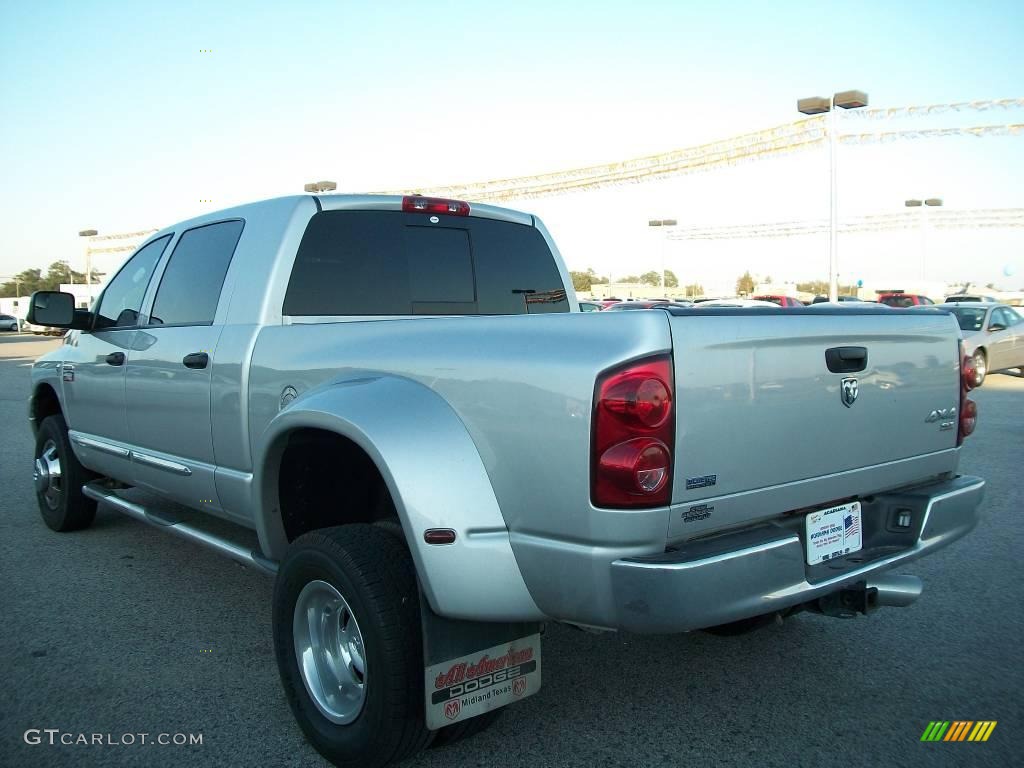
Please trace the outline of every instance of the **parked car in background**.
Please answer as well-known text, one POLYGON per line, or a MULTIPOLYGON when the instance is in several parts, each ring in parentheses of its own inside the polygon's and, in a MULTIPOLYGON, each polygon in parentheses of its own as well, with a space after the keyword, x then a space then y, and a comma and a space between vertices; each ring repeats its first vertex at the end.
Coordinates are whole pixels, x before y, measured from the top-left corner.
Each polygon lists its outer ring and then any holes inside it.
POLYGON ((31 333, 37 335, 47 335, 54 331, 50 327, 31 323, 26 320, 22 322, 21 330, 25 333, 31 333))
POLYGON ((602 299, 597 301, 602 307, 602 309, 606 309, 613 304, 618 303, 623 300, 616 297, 608 297, 610 298, 602 299))
POLYGON ((673 307, 682 308, 688 308, 693 305, 666 300, 650 300, 626 301, 615 303, 605 308, 605 311, 638 310, 656 308, 669 308, 673 307))
MULTIPOLYGON (((836 299, 840 302, 847 302, 868 303, 855 296, 843 295, 839 295, 836 299)), ((817 295, 813 299, 811 303, 816 304, 830 301, 829 300, 829 296, 817 295)))
POLYGON ((956 294, 945 298, 945 303, 974 302, 985 302, 998 303, 998 300, 994 297, 986 295, 964 294, 956 294))
POLYGON ((800 307, 805 306, 803 302, 795 298, 783 295, 777 295, 767 294, 765 295, 759 295, 752 297, 755 300, 770 302, 779 306, 786 307, 800 307))
POLYGON ((895 308, 905 308, 913 306, 929 306, 936 303, 927 296, 915 294, 909 294, 897 291, 885 292, 878 295, 877 302, 895 308))
POLYGON ((755 299, 730 298, 724 299, 714 299, 700 303, 697 307, 701 309, 708 308, 748 308, 752 307, 779 308, 778 304, 768 301, 763 301, 755 299))
POLYGON ((965 354, 972 358, 975 371, 974 386, 981 386, 989 372, 1017 369, 1024 371, 1024 316, 1008 305, 983 302, 966 302, 962 303, 946 303, 935 305, 934 309, 947 310, 955 316, 963 334, 965 354))
POLYGON ((586 301, 579 301, 579 309, 583 312, 589 312, 600 311, 604 309, 604 307, 600 302, 586 301))
POLYGON ((4 314, 0 314, 0 330, 5 331, 19 331, 19 319, 13 316, 4 314))
POLYGON ((870 307, 874 309, 890 310, 894 308, 884 304, 878 304, 874 302, 856 301, 843 301, 831 302, 825 301, 812 303, 809 307, 813 309, 818 309, 825 310, 830 308, 835 309, 862 309, 866 307, 870 307))

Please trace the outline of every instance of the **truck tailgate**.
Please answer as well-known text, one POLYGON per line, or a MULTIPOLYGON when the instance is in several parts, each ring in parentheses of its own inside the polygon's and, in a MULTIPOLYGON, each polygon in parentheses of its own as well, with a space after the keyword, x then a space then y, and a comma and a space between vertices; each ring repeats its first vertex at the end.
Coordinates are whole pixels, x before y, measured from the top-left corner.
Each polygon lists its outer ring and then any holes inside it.
POLYGON ((931 412, 959 407, 959 331, 950 315, 883 310, 680 310, 671 317, 674 352, 677 428, 673 505, 682 505, 740 494, 742 502, 722 505, 722 515, 690 514, 691 527, 681 523, 684 514, 674 514, 670 534, 688 534, 765 517, 802 506, 800 502, 823 503, 850 493, 870 493, 956 469, 956 415, 938 418, 931 412), (868 355, 863 370, 842 372, 841 367, 857 367, 856 361, 827 362, 826 351, 862 347, 868 355), (786 494, 757 492, 798 483, 803 487, 786 502, 786 494), (853 485, 833 482, 845 473, 860 479, 853 485), (862 471, 882 464, 890 468, 883 473, 862 471), (808 490, 817 483, 818 497, 808 490))

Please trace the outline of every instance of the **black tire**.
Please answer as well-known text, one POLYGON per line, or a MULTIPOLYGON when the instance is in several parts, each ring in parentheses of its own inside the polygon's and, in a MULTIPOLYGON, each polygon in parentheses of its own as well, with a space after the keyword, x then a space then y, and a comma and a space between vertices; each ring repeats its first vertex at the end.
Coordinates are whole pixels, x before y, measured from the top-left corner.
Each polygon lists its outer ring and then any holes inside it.
POLYGON ((82 494, 81 486, 99 477, 79 463, 72 449, 65 420, 61 415, 52 415, 43 420, 37 434, 34 458, 35 462, 36 495, 42 517, 46 525, 54 531, 67 532, 84 529, 91 525, 96 515, 97 502, 82 494), (45 489, 40 484, 39 475, 44 467, 46 479, 52 474, 53 458, 57 461, 60 473, 59 478, 47 479, 45 489))
POLYGON ((430 746, 434 748, 447 746, 471 737, 489 728, 500 716, 504 711, 504 706, 487 712, 455 724, 443 727, 436 731, 434 739, 430 746))
POLYGON ((976 371, 974 386, 976 388, 981 387, 985 380, 988 371, 987 356, 985 350, 979 349, 974 352, 973 360, 976 371))
POLYGON ((277 574, 273 599, 273 633, 277 664, 289 706, 308 741, 329 761, 344 768, 375 768, 410 757, 426 747, 432 735, 424 721, 424 681, 418 586, 414 567, 406 545, 391 532, 374 525, 356 524, 313 531, 297 538, 289 548, 277 574), (360 711, 349 724, 335 724, 322 713, 304 684, 296 657, 293 624, 296 603, 305 585, 315 581, 325 582, 342 595, 357 623, 365 659, 365 696, 360 711))

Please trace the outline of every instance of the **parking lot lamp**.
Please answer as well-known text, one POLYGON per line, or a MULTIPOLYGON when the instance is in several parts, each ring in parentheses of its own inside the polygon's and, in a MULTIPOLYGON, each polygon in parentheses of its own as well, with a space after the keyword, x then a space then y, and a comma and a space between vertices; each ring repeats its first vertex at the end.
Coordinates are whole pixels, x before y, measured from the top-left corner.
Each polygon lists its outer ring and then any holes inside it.
POLYGON ((919 222, 921 246, 921 278, 923 282, 926 278, 926 266, 928 234, 928 208, 935 207, 941 207, 944 203, 943 199, 939 198, 926 198, 922 199, 909 199, 904 202, 905 207, 910 208, 920 208, 921 212, 919 222))
POLYGON ((829 299, 833 303, 838 299, 837 233, 838 225, 837 188, 837 155, 836 148, 838 140, 836 107, 849 110, 868 106, 868 97, 865 92, 853 90, 834 93, 831 99, 823 97, 811 97, 797 100, 798 111, 807 115, 816 115, 828 112, 827 129, 829 152, 830 184, 829 299))
MULTIPOLYGON (((668 233, 666 230, 666 236, 660 248, 661 252, 661 282, 662 296, 659 298, 665 298, 665 262, 666 256, 665 252, 667 247, 668 233)), ((659 227, 663 228, 674 227, 678 224, 676 219, 653 219, 648 221, 649 227, 659 227)))
MULTIPOLYGON (((86 240, 85 263, 85 283, 87 287, 91 285, 91 252, 92 254, 90 243, 86 240)), ((94 229, 79 230, 79 237, 85 238, 95 236, 99 233, 94 229)))

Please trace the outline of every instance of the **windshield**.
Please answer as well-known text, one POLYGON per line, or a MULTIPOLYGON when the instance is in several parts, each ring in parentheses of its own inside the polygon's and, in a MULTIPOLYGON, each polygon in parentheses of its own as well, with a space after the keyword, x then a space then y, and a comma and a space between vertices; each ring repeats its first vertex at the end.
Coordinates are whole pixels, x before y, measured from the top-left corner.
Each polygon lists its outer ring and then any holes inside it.
POLYGON ((951 310, 958 320, 961 330, 974 332, 982 330, 985 316, 987 310, 981 308, 977 309, 971 308, 959 308, 951 310))

